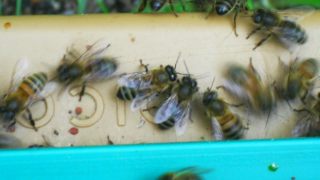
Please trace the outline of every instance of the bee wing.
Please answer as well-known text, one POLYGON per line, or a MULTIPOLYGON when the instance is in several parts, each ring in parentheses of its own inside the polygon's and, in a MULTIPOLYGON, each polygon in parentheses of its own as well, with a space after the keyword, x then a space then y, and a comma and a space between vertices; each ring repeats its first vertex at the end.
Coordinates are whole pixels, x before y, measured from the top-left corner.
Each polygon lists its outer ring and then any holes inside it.
POLYGON ((154 122, 158 124, 163 122, 167 120, 172 116, 176 109, 178 104, 178 98, 177 93, 173 93, 161 106, 157 111, 154 118, 154 122))
POLYGON ((292 136, 295 137, 303 137, 307 135, 310 129, 311 121, 312 116, 309 114, 307 115, 297 122, 292 131, 292 136))
POLYGON ((186 107, 184 107, 178 106, 178 107, 175 112, 173 116, 174 116, 175 122, 175 131, 177 136, 179 136, 183 134, 187 128, 189 123, 190 117, 191 103, 187 103, 186 107))
POLYGON ((226 139, 224 138, 224 134, 221 127, 220 123, 217 121, 215 117, 211 116, 212 126, 212 137, 216 140, 222 140, 226 139))
MULTIPOLYGON (((86 66, 90 66, 92 67, 92 71, 84 76, 83 79, 85 81, 97 82, 100 81, 105 80, 109 78, 111 78, 111 76, 116 70, 113 65, 109 65, 104 67, 99 65, 93 65, 93 63, 98 64, 102 61, 104 60, 102 59, 92 59, 92 60, 87 62, 86 66)), ((114 62, 116 63, 115 59, 114 62)))
POLYGON ((284 11, 279 11, 277 12, 281 18, 290 20, 294 21, 298 21, 312 14, 315 10, 315 8, 311 6, 303 5, 305 6, 300 6, 292 8, 290 8, 284 11))
POLYGON ((299 48, 299 44, 293 43, 296 39, 297 38, 290 33, 283 34, 284 32, 288 32, 282 27, 272 27, 270 30, 283 45, 289 50, 292 54, 297 52, 299 48))
POLYGON ((22 148, 22 143, 19 139, 12 135, 8 133, 0 133, 0 149, 11 148, 22 148))
POLYGON ((24 106, 26 107, 29 106, 34 103, 40 100, 44 99, 49 96, 58 88, 59 84, 56 82, 49 82, 45 85, 44 89, 36 94, 35 95, 34 97, 28 99, 25 104, 24 106))
POLYGON ((131 105, 131 107, 132 111, 136 111, 142 108, 148 104, 156 95, 158 93, 154 92, 149 92, 151 93, 138 93, 134 100, 133 101, 131 105))
POLYGON ((122 76, 119 78, 118 83, 119 86, 124 86, 132 88, 145 89, 150 88, 151 80, 150 75, 145 72, 137 72, 139 73, 134 73, 122 76))
POLYGON ((97 41, 92 45, 87 47, 87 49, 78 59, 74 60, 80 62, 85 62, 93 58, 93 57, 101 55, 110 45, 108 41, 105 39, 103 38, 97 41))
POLYGON ((227 91, 239 98, 241 101, 245 101, 246 103, 250 102, 250 96, 244 88, 244 87, 239 84, 236 83, 226 78, 221 80, 223 81, 222 82, 227 91))
POLYGON ((11 79, 10 88, 9 92, 14 92, 18 87, 22 81, 28 74, 29 60, 26 58, 21 58, 21 59, 17 61, 14 68, 12 77, 11 79))

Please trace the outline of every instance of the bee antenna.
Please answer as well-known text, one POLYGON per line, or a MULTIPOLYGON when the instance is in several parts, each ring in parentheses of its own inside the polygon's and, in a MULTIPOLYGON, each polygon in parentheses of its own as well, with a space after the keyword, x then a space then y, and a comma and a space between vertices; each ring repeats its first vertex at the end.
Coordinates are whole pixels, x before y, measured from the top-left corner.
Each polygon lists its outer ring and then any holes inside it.
POLYGON ((188 74, 182 73, 177 72, 176 74, 187 76, 194 76, 192 74, 188 74))
POLYGON ((211 85, 210 90, 208 87, 209 92, 211 90, 213 86, 215 81, 215 76, 211 85))
POLYGON ((50 64, 45 62, 41 62, 42 64, 53 70, 54 70, 58 69, 54 66, 50 64))
POLYGON ((175 64, 175 70, 177 66, 177 64, 181 56, 181 52, 180 51, 177 59, 177 60, 175 64))
POLYGON ((189 75, 190 77, 190 74, 187 66, 185 61, 184 59, 184 64, 186 68, 187 72, 189 75))

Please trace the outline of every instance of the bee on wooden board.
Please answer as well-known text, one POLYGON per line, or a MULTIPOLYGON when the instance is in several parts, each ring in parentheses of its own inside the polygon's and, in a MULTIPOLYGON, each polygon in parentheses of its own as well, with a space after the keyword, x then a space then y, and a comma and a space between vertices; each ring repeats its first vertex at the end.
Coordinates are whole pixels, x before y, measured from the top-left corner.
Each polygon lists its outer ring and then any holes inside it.
POLYGON ((34 103, 45 98, 54 92, 58 86, 58 84, 54 82, 49 82, 46 73, 41 72, 32 74, 28 76, 28 71, 29 63, 27 59, 20 59, 16 64, 14 68, 13 75, 11 81, 9 93, 4 98, 3 104, 0 108, 0 118, 5 127, 6 125, 8 131, 16 122, 15 116, 26 113, 27 112, 31 124, 36 131, 35 122, 32 117, 32 114, 28 107, 34 103))
POLYGON ((116 60, 112 58, 100 55, 110 46, 104 39, 96 42, 91 46, 89 46, 85 52, 79 57, 78 57, 71 52, 67 52, 75 59, 73 60, 66 59, 66 54, 64 57, 61 64, 57 69, 58 75, 57 75, 59 82, 65 83, 65 88, 72 83, 78 81, 82 81, 82 89, 80 93, 79 102, 84 94, 86 85, 89 82, 97 82, 112 78, 112 74, 116 71, 118 66, 116 60))
POLYGON ((205 115, 207 115, 210 119, 211 117, 212 125, 212 131, 213 131, 212 135, 215 140, 232 139, 241 139, 243 136, 245 127, 244 129, 242 122, 240 118, 237 114, 233 114, 229 107, 229 106, 233 106, 237 107, 242 105, 231 105, 227 103, 222 99, 218 97, 218 93, 215 91, 211 90, 214 83, 214 80, 211 87, 211 88, 206 91, 203 95, 203 104, 205 107, 205 115))
MULTIPOLYGON (((238 35, 236 31, 236 22, 238 15, 239 11, 247 12, 246 5, 247 0, 215 0, 213 5, 206 18, 206 19, 215 11, 219 16, 223 16, 228 14, 234 10, 237 12, 235 12, 234 21, 234 32, 237 37, 238 35)), ((201 11, 205 4, 204 2, 201 8, 201 9, 201 11)))
POLYGON ((171 172, 166 173, 160 176, 157 180, 204 180, 202 176, 201 178, 201 174, 202 174, 208 173, 213 170, 208 168, 190 167, 188 167, 177 171, 171 172))
POLYGON ((183 11, 186 11, 184 3, 184 0, 142 0, 142 2, 140 6, 139 5, 138 13, 142 12, 146 7, 148 3, 149 4, 152 10, 156 12, 157 12, 163 8, 168 2, 173 13, 177 18, 178 16, 175 12, 173 4, 181 4, 183 11))
POLYGON ((269 34, 259 42, 257 44, 253 49, 254 50, 260 46, 273 35, 277 37, 287 48, 292 49, 293 45, 301 45, 306 43, 308 39, 307 31, 295 22, 300 20, 304 17, 308 16, 314 12, 314 8, 310 6, 301 6, 293 8, 281 12, 269 10, 261 9, 256 10, 252 16, 253 23, 260 26, 254 30, 248 35, 247 39, 251 37, 254 34, 259 31, 263 31, 269 34))
POLYGON ((318 77, 319 71, 319 64, 316 59, 310 58, 309 58, 298 61, 298 58, 294 61, 288 66, 287 66, 279 59, 280 63, 288 70, 284 83, 284 87, 282 88, 281 92, 286 101, 296 99, 298 96, 305 105, 305 100, 310 90, 313 86, 315 82, 315 81, 318 77))
POLYGON ((268 113, 268 117, 271 111, 275 105, 275 97, 273 92, 269 84, 268 77, 266 77, 267 82, 265 84, 264 81, 266 79, 262 79, 257 70, 253 67, 252 63, 252 59, 250 58, 249 68, 247 69, 237 65, 232 65, 228 67, 226 72, 223 81, 224 86, 219 86, 218 88, 222 87, 228 91, 231 94, 238 98, 239 100, 244 102, 248 107, 253 109, 255 112, 260 113, 260 112, 264 113, 268 113))
POLYGON ((198 89, 197 82, 194 78, 193 80, 189 75, 183 77, 181 81, 178 80, 176 84, 174 84, 172 88, 170 97, 166 99, 156 112, 154 119, 154 122, 158 124, 161 129, 168 129, 174 125, 176 133, 178 136, 183 134, 185 131, 191 118, 191 104, 198 89))
POLYGON ((320 123, 319 119, 320 111, 320 93, 318 93, 318 98, 314 103, 311 110, 309 110, 305 108, 298 110, 295 109, 295 111, 300 112, 307 112, 307 116, 306 114, 302 119, 297 122, 292 131, 292 136, 295 137, 307 137, 305 136, 312 137, 316 137, 320 136, 320 123))
POLYGON ((164 67, 161 64, 159 68, 154 69, 150 71, 148 69, 148 65, 144 65, 140 59, 141 66, 143 66, 146 71, 142 72, 138 72, 124 75, 119 78, 118 83, 119 87, 117 92, 117 96, 119 99, 127 101, 132 100, 131 108, 134 112, 142 108, 155 98, 155 96, 163 93, 168 90, 172 83, 177 80, 177 75, 176 68, 178 61, 180 57, 180 53, 176 62, 175 67, 168 65, 164 67))

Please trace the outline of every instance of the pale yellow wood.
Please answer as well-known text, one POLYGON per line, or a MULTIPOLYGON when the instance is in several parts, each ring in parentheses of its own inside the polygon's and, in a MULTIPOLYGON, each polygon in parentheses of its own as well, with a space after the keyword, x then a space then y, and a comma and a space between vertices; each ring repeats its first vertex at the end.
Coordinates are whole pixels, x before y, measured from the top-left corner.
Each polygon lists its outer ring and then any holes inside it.
MULTIPOLYGON (((96 89, 101 95, 105 104, 105 108, 102 118, 95 124, 87 128, 79 128, 79 135, 71 135, 68 131, 71 127, 69 110, 73 111, 79 105, 75 98, 64 92, 61 99, 57 100, 57 93, 52 96, 55 106, 54 116, 46 126, 39 128, 38 132, 18 125, 14 134, 22 139, 26 146, 32 144, 43 142, 42 133, 58 146, 79 145, 96 145, 107 144, 107 134, 115 144, 127 144, 169 142, 198 141, 211 139, 211 127, 209 119, 203 116, 203 110, 201 104, 201 94, 211 84, 213 77, 216 77, 215 86, 221 85, 221 72, 227 63, 237 62, 246 66, 251 56, 255 62, 264 61, 270 73, 274 79, 281 77, 278 61, 278 55, 287 63, 294 58, 278 41, 274 40, 269 41, 255 51, 251 51, 256 43, 266 35, 258 34, 246 41, 245 37, 256 27, 250 22, 250 18, 239 18, 237 31, 239 36, 235 37, 232 27, 233 13, 225 17, 211 16, 205 21, 206 13, 181 13, 177 19, 171 14, 120 14, 98 15, 58 16, 35 16, 1 17, 0 22, 3 26, 0 30, 0 49, 1 69, 0 74, 1 94, 5 93, 9 87, 9 82, 15 62, 22 57, 27 57, 32 61, 30 72, 43 71, 48 72, 53 76, 53 70, 41 63, 42 61, 57 67, 67 48, 73 46, 81 52, 89 45, 101 38, 106 38, 112 43, 105 53, 118 59, 119 67, 118 74, 143 71, 138 60, 142 59, 151 69, 161 65, 174 64, 180 51, 181 59, 186 61, 191 73, 197 75, 209 74, 210 77, 199 79, 200 92, 196 98, 192 117, 193 121, 184 135, 176 137, 173 129, 163 132, 147 121, 141 128, 137 128, 141 116, 139 112, 131 113, 130 103, 126 103, 126 126, 119 126, 117 121, 116 90, 117 79, 89 85, 96 89), (10 28, 3 27, 8 22, 12 23, 10 28), (59 131, 59 136, 53 135, 53 130, 59 131)), ((277 115, 272 114, 268 129, 264 128, 266 117, 250 120, 250 129, 246 134, 246 138, 250 139, 269 138, 283 138, 290 137, 291 130, 302 115, 291 112, 286 104, 282 103, 278 107, 277 115), (279 115, 284 116, 283 120, 279 115)), ((308 43, 300 48, 298 57, 311 57, 319 59, 320 55, 320 11, 315 13, 299 22, 308 32, 310 37, 308 43)), ((231 103, 238 102, 219 89, 219 96, 224 98, 231 103)), ((184 73, 187 72, 181 60, 178 64, 177 71, 184 73)), ((244 114, 244 124, 248 118, 244 114)), ((293 106, 302 107, 300 103, 293 106)))

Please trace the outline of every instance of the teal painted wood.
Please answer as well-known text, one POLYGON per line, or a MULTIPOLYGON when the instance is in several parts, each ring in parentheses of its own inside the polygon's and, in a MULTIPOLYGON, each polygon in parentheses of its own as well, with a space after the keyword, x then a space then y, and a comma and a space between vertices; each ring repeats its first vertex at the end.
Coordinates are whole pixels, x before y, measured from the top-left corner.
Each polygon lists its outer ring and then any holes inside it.
POLYGON ((177 170, 190 166, 199 166, 213 169, 213 171, 203 176, 208 180, 288 180, 294 177, 298 180, 313 180, 320 179, 319 175, 320 163, 320 139, 300 139, 249 141, 217 142, 185 143, 138 145, 87 147, 59 148, 16 150, 1 150, 0 157, 1 180, 22 179, 38 180, 51 179, 67 179, 86 180, 90 179, 145 180, 151 180, 155 179, 160 175, 168 171, 177 170), (279 167, 277 171, 273 172, 268 170, 268 166, 272 163, 276 163, 279 167))

